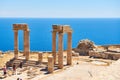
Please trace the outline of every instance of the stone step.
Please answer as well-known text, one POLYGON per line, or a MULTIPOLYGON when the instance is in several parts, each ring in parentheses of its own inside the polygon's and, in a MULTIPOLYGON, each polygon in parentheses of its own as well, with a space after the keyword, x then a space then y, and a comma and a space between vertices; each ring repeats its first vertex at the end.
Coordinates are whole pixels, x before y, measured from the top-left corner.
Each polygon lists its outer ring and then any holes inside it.
POLYGON ((29 66, 36 66, 37 62, 35 61, 25 61, 27 62, 23 64, 24 67, 29 66))
POLYGON ((31 66, 36 67, 38 65, 32 64, 24 64, 23 67, 31 66))
MULTIPOLYGON (((16 59, 8 63, 13 63, 11 65, 11 66, 15 63, 16 66, 20 66, 19 65, 22 60, 23 63, 24 68, 25 67, 30 66, 37 66, 38 62, 36 61, 31 61, 33 60, 29 61, 31 60, 27 61, 20 59, 16 59)), ((8 65, 9 65, 10 64, 8 64, 8 65)))
POLYGON ((31 63, 36 63, 36 61, 25 61, 31 63))
POLYGON ((25 66, 25 64, 28 65, 36 65, 36 63, 24 63, 25 66))

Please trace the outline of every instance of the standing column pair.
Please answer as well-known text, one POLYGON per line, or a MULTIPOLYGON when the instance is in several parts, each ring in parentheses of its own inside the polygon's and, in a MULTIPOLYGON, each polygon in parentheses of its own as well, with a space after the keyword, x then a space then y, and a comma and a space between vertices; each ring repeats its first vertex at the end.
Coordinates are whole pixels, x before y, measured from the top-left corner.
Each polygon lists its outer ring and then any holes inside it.
MULTIPOLYGON (((59 69, 63 68, 63 33, 59 33, 59 38, 58 51, 58 68, 61 68, 59 69)), ((72 65, 72 33, 70 32, 68 32, 68 42, 67 40, 68 44, 67 55, 67 65, 72 65)))
MULTIPOLYGON (((58 35, 59 39, 58 50, 58 68, 63 68, 63 33, 58 33, 59 37, 58 35)), ((54 64, 56 64, 56 33, 57 35, 56 31, 53 31, 52 34, 52 51, 53 55, 52 53, 54 60, 54 64)))
MULTIPOLYGON (((62 69, 63 67, 63 33, 58 33, 59 40, 58 47, 58 68, 62 69)), ((52 53, 54 60, 54 64, 56 64, 56 32, 54 30, 52 33, 52 41, 53 39, 52 46, 52 51, 53 55, 52 53)))
MULTIPOLYGON (((24 32, 24 55, 26 56, 26 60, 29 60, 30 47, 28 46, 30 46, 29 43, 29 30, 25 31, 24 32)), ((14 58, 17 59, 18 59, 18 45, 19 47, 18 42, 18 30, 14 30, 14 58)))
MULTIPOLYGON (((58 35, 59 40, 58 38, 59 41, 58 42, 58 68, 61 68, 59 69, 63 68, 63 33, 59 32, 58 35)), ((68 32, 68 42, 67 40, 68 44, 67 55, 67 63, 68 65, 72 65, 72 33, 70 32, 68 32)), ((54 60, 54 64, 56 64, 56 32, 53 31, 52 34, 53 38, 52 47, 53 56, 54 60)))

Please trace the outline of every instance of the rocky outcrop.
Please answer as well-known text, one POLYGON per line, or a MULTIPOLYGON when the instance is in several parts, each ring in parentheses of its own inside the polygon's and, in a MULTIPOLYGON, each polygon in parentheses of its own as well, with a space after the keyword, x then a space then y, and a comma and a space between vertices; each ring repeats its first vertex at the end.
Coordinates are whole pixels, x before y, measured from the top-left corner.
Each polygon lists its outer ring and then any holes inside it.
POLYGON ((75 48, 75 52, 78 52, 80 56, 81 55, 88 55, 89 51, 94 50, 96 46, 95 46, 94 42, 91 41, 87 39, 86 39, 79 41, 79 42, 76 49, 75 48))
POLYGON ((120 59, 120 45, 103 45, 97 46, 94 44, 95 43, 87 39, 86 39, 79 41, 79 42, 77 46, 78 47, 73 50, 76 51, 72 54, 74 55, 78 55, 76 53, 79 53, 79 55, 84 55, 92 57, 97 58, 109 59, 116 60, 120 59))

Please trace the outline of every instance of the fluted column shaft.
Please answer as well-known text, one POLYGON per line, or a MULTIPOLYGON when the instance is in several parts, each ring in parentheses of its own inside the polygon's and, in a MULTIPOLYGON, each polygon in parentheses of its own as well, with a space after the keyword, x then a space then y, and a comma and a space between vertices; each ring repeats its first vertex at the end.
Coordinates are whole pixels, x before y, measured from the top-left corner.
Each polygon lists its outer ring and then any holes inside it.
POLYGON ((26 56, 26 48, 27 44, 26 35, 26 31, 24 29, 24 51, 23 55, 26 56))
POLYGON ((30 39, 29 34, 29 30, 27 31, 25 31, 25 36, 24 49, 25 50, 24 53, 25 51, 26 60, 29 60, 30 46, 30 41, 29 43, 30 39))
POLYGON ((67 64, 70 65, 72 64, 72 33, 70 31, 68 34, 68 44, 67 48, 68 46, 67 53, 67 64))
POLYGON ((54 60, 54 64, 56 64, 56 32, 54 30, 52 33, 52 53, 54 60))
POLYGON ((58 49, 58 68, 62 69, 63 67, 63 33, 59 33, 58 36, 59 36, 58 49))
POLYGON ((14 58, 17 59, 18 57, 18 30, 14 30, 14 58))

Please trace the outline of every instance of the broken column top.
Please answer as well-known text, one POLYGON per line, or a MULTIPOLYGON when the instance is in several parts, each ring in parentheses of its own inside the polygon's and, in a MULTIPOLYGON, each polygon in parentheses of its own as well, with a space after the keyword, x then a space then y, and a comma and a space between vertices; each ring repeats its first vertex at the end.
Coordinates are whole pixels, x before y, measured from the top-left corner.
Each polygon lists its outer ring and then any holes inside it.
POLYGON ((69 25, 52 25, 53 29, 53 31, 66 33, 67 32, 72 32, 72 30, 69 25))
POLYGON ((53 58, 53 56, 48 56, 48 58, 53 58))
POLYGON ((28 25, 25 23, 15 23, 17 24, 13 24, 13 30, 24 30, 29 31, 28 25))

